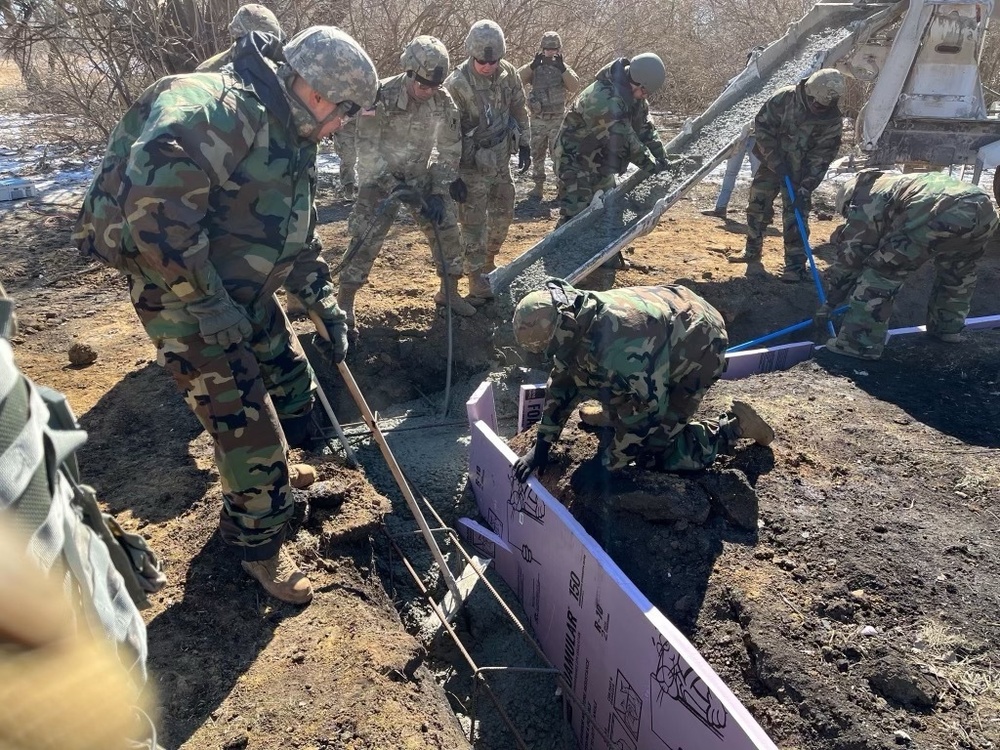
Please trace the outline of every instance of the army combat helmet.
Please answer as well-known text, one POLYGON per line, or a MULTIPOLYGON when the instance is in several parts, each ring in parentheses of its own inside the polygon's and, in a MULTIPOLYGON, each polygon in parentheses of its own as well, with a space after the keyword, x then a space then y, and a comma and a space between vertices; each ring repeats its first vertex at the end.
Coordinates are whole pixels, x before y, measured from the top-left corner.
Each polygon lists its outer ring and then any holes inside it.
POLYGON ((560 317, 560 313, 549 289, 532 291, 519 301, 515 309, 512 322, 514 335, 519 345, 530 352, 538 354, 545 352, 551 341, 560 317))
POLYGON ((422 35, 414 38, 404 49, 400 57, 400 64, 403 69, 420 83, 426 86, 440 86, 449 72, 450 64, 450 58, 446 47, 439 39, 428 35, 422 35))
POLYGON ((653 53, 643 53, 631 58, 628 68, 629 77, 632 82, 645 88, 648 94, 653 94, 661 88, 665 81, 666 73, 664 64, 659 56, 653 53))
POLYGON ((557 50, 561 49, 561 38, 557 31, 546 31, 541 38, 540 47, 542 50, 551 49, 557 50))
POLYGON ((506 50, 504 33, 499 25, 491 20, 480 20, 473 24, 469 31, 465 41, 466 49, 469 56, 480 62, 497 62, 505 55, 506 50))
POLYGON ((378 87, 378 76, 373 62, 358 42, 345 32, 333 26, 314 26, 306 29, 291 39, 283 48, 286 61, 295 73, 327 100, 337 105, 335 111, 319 124, 320 128, 336 116, 352 116, 360 109, 369 107, 374 103, 378 87))
POLYGON ((237 11, 229 25, 229 29, 232 39, 237 40, 253 32, 261 32, 276 37, 279 41, 283 41, 283 33, 278 20, 272 11, 260 4, 248 4, 240 7, 237 11))
POLYGON ((822 109, 826 109, 832 106, 837 102, 844 92, 846 83, 843 74, 835 68, 823 68, 811 74, 806 80, 804 87, 806 95, 822 109))

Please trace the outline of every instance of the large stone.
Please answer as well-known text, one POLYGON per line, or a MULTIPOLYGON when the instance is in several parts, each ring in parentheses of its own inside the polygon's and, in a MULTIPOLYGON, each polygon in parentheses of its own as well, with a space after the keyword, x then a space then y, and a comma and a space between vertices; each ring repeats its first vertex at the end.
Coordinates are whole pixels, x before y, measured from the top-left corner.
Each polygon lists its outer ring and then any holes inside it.
POLYGON ((939 686, 934 678, 920 672, 914 667, 907 664, 899 656, 887 656, 875 662, 867 671, 867 677, 872 690, 894 703, 919 709, 929 709, 934 707, 938 701, 939 686))
POLYGON ((636 472, 633 481, 622 482, 620 487, 616 485, 615 510, 632 512, 651 522, 685 521, 702 525, 709 516, 711 506, 708 493, 697 484, 681 477, 653 472, 636 472))
POLYGON ((710 470, 700 477, 699 482, 709 495, 713 504, 728 521, 743 529, 754 531, 758 528, 758 518, 759 504, 756 492, 743 472, 735 469, 728 469, 721 471, 710 470))

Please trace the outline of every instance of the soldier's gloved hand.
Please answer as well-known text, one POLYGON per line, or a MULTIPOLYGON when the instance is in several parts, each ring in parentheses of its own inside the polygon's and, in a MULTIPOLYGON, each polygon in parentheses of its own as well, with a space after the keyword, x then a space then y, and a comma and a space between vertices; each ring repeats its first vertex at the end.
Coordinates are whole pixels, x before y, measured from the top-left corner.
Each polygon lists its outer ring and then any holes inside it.
POLYGON ((212 296, 196 302, 189 303, 186 308, 198 321, 200 335, 207 344, 218 345, 227 348, 250 336, 253 329, 242 307, 233 301, 229 294, 223 290, 212 296))
POLYGON ((400 183, 392 190, 391 195, 402 203, 412 208, 419 210, 423 210, 423 198, 419 191, 404 184, 400 183))
POLYGON ((552 446, 547 442, 536 439, 534 446, 516 461, 513 468, 515 477, 519 482, 523 483, 527 481, 533 471, 537 469, 540 471, 544 469, 548 462, 549 451, 552 446))
POLYGON ((440 195, 434 194, 428 197, 425 201, 425 206, 422 212, 425 217, 433 223, 439 225, 443 223, 445 212, 444 198, 440 195))
POLYGON ((344 311, 339 307, 333 297, 324 297, 318 301, 310 308, 309 315, 316 329, 316 333, 313 342, 317 349, 330 356, 334 366, 344 361, 348 348, 348 328, 344 311))
POLYGON ((523 144, 519 146, 518 153, 518 173, 521 174, 525 173, 530 167, 532 162, 531 160, 530 147, 527 145, 523 144))
POLYGON ((460 204, 464 204, 468 198, 468 188, 462 179, 459 178, 450 183, 449 188, 449 193, 453 200, 460 204))
POLYGON ((808 212, 810 204, 811 195, 811 191, 801 186, 795 191, 795 198, 794 207, 798 209, 803 216, 808 212))
POLYGON ((568 69, 564 61, 562 54, 558 54, 553 57, 554 64, 560 72, 564 72, 568 69))
POLYGON ((535 70, 543 64, 545 58, 544 53, 538 52, 535 56, 529 67, 531 70, 535 70))
POLYGON ((663 158, 657 159, 654 165, 654 174, 660 174, 667 171, 671 169, 671 164, 664 156, 663 158))

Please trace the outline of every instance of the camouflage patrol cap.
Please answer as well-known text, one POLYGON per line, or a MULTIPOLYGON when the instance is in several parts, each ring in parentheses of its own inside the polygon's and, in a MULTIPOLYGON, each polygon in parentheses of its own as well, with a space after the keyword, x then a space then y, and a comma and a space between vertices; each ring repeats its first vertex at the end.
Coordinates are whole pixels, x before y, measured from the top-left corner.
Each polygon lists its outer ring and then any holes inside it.
POLYGON ((312 26, 299 33, 286 44, 283 49, 287 63, 300 77, 328 101, 339 104, 350 104, 346 111, 348 115, 356 113, 357 109, 373 106, 378 88, 378 78, 375 66, 370 57, 356 40, 341 29, 331 26, 312 26))
POLYGON ((542 50, 549 49, 554 49, 556 50, 561 49, 561 38, 557 31, 546 31, 541 38, 540 47, 542 50))
POLYGON ((438 86, 443 82, 448 73, 450 66, 450 59, 448 51, 443 42, 433 36, 421 35, 413 39, 404 49, 400 57, 400 63, 403 70, 414 74, 420 82, 427 85, 438 86))
POLYGON ((237 40, 250 33, 255 31, 269 34, 279 39, 279 41, 283 40, 283 33, 278 20, 272 11, 260 4, 249 4, 239 7, 229 26, 229 30, 233 39, 237 40))
POLYGON ((833 68, 824 68, 815 72, 808 77, 805 84, 805 93, 823 107, 828 107, 839 99, 845 90, 845 78, 841 72, 833 68))
POLYGON ((504 57, 506 51, 504 34, 500 26, 492 20, 480 20, 473 24, 469 31, 465 41, 467 53, 472 57, 482 61, 495 62, 504 57))
POLYGON ((538 354, 543 353, 549 345, 559 319, 559 312, 548 289, 544 289, 531 292, 519 301, 515 309, 512 322, 515 339, 525 350, 538 354))
POLYGON ((648 93, 653 94, 662 87, 665 81, 666 73, 664 64, 659 56, 653 53, 642 53, 632 58, 629 62, 628 70, 631 81, 645 88, 648 93))

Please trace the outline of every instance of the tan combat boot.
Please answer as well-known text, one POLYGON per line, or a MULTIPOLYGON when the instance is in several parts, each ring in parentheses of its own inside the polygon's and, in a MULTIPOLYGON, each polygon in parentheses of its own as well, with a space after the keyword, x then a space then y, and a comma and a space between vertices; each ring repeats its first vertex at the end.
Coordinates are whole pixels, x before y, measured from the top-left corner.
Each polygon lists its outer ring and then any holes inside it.
POLYGON ((291 464, 289 467, 289 484, 296 489, 304 489, 313 484, 316 480, 316 473, 315 468, 307 464, 291 464))
POLYGON ((759 445, 767 446, 772 442, 775 436, 774 431, 754 409, 750 404, 734 399, 731 412, 736 416, 741 437, 754 440, 759 445))
POLYGON ((259 582, 268 594, 281 601, 292 604, 307 604, 313 596, 311 583, 301 571, 286 550, 282 546, 272 558, 259 561, 244 561, 240 564, 246 572, 259 582))
POLYGON ((582 422, 589 426, 601 428, 611 426, 612 422, 609 412, 598 401, 587 401, 580 406, 579 411, 579 415, 582 422))
POLYGON ((450 297, 451 310, 456 314, 464 317, 473 316, 476 312, 476 308, 460 295, 458 291, 458 276, 441 277, 441 285, 439 290, 434 296, 434 300, 437 305, 444 307, 447 303, 446 292, 450 297))
POLYGON ((468 274, 469 286, 469 294, 466 300, 475 307, 481 306, 494 299, 494 295, 487 279, 482 270, 468 274))
POLYGON ((357 284, 341 283, 337 296, 337 305, 345 312, 349 336, 356 337, 355 297, 361 285, 357 284))

